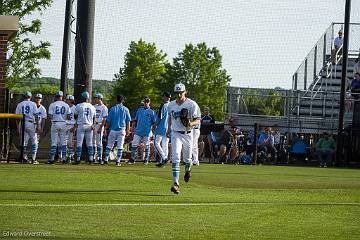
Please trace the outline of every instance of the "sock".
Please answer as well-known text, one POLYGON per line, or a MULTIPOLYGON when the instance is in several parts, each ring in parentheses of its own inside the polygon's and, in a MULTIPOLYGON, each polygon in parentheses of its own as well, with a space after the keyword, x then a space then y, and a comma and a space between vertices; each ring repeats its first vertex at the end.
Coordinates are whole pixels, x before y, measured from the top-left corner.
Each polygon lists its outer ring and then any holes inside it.
POLYGON ((172 165, 172 166, 173 182, 179 185, 179 181, 180 169, 180 163, 173 162, 172 165))
POLYGON ((191 171, 192 162, 188 162, 190 163, 186 163, 185 166, 185 171, 191 171))
POLYGON ((77 147, 76 150, 76 161, 79 162, 80 162, 81 155, 82 149, 82 147, 77 147))
POLYGON ((38 145, 36 144, 32 144, 32 160, 35 161, 37 153, 38 145))
POLYGON ((50 161, 54 161, 56 152, 57 146, 51 146, 50 153, 50 161))
POLYGON ((137 147, 132 147, 131 150, 131 158, 134 162, 137 158, 137 147))
POLYGON ((94 147, 93 146, 89 146, 88 149, 89 161, 92 162, 94 158, 94 147))
POLYGON ((105 161, 108 162, 109 161, 109 157, 111 149, 110 147, 106 147, 105 154, 105 161))
POLYGON ((62 160, 65 161, 66 161, 66 145, 62 145, 62 160))
POLYGON ((122 158, 123 149, 118 149, 117 156, 117 162, 120 162, 122 158))
POLYGON ((69 158, 72 159, 73 157, 73 149, 71 145, 68 149, 69 154, 69 158))
POLYGON ((149 161, 150 153, 150 148, 145 148, 145 156, 144 161, 147 162, 149 161))
POLYGON ((102 161, 102 156, 103 148, 100 146, 98 146, 97 149, 98 160, 101 161, 102 161))
POLYGON ((28 160, 27 159, 27 146, 23 146, 23 155, 24 159, 28 160))

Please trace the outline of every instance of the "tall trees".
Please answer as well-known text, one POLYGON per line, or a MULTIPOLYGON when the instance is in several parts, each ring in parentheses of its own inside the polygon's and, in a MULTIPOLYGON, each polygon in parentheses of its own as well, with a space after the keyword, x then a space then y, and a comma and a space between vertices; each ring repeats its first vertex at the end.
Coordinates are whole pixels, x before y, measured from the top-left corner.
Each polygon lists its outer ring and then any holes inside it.
POLYGON ((30 39, 30 35, 35 34, 39 34, 41 27, 41 21, 38 19, 34 19, 29 23, 25 23, 24 18, 36 12, 41 12, 51 5, 52 0, 29 0, 25 1, 19 0, 7 0, 1 1, 0 8, 0 15, 17 15, 19 18, 19 31, 16 37, 10 39, 8 46, 9 58, 7 61, 7 86, 11 88, 21 81, 27 81, 40 76, 41 71, 38 65, 40 59, 50 59, 50 53, 49 49, 50 43, 45 41, 40 41, 39 43, 35 43, 30 39))
POLYGON ((190 98, 196 100, 200 107, 209 106, 211 110, 211 112, 217 119, 222 120, 224 115, 224 105, 226 89, 227 85, 231 80, 225 69, 222 68, 222 57, 218 49, 214 47, 209 49, 204 42, 196 45, 196 46, 190 43, 186 45, 184 50, 178 54, 179 55, 173 59, 173 66, 169 69, 168 82, 181 82, 185 84, 190 98))
POLYGON ((140 101, 144 96, 148 96, 152 101, 152 105, 156 106, 160 104, 160 100, 159 96, 161 92, 159 88, 160 84, 164 82, 164 76, 166 72, 166 55, 162 51, 158 51, 154 43, 147 43, 140 39, 138 42, 132 41, 130 44, 129 49, 125 56, 125 60, 124 67, 120 69, 119 73, 115 74, 115 79, 117 82, 114 89, 114 95, 119 94, 123 94, 125 97, 126 103, 130 110, 134 111, 140 103, 140 101))

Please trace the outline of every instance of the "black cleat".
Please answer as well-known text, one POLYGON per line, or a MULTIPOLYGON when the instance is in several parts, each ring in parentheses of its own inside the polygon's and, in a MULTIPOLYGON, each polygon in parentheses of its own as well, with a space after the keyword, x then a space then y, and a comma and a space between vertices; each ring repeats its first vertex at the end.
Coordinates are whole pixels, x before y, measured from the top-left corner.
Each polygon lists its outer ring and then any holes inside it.
POLYGON ((191 176, 191 171, 186 171, 184 176, 184 180, 185 182, 189 182, 189 180, 191 176))
POLYGON ((177 183, 173 183, 175 184, 171 187, 170 191, 171 189, 171 193, 172 192, 175 194, 179 194, 180 192, 180 188, 178 184, 177 183))
POLYGON ((165 159, 165 160, 156 164, 156 167, 163 167, 167 164, 168 160, 169 159, 165 159))

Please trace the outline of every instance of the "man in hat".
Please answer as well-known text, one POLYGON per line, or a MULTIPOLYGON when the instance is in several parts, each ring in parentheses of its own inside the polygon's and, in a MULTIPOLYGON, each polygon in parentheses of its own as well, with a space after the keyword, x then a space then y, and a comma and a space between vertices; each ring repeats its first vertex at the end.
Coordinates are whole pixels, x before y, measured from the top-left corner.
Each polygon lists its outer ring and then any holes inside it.
POLYGON ((46 108, 42 105, 42 101, 43 97, 42 94, 38 93, 35 96, 35 102, 37 106, 39 113, 38 118, 39 116, 39 126, 37 135, 38 139, 39 142, 40 140, 40 133, 41 135, 44 131, 45 122, 47 118, 47 113, 46 108))
POLYGON ((25 114, 25 127, 23 130, 21 127, 21 121, 17 119, 16 121, 17 125, 17 130, 20 136, 24 130, 24 138, 23 147, 24 157, 26 160, 26 149, 28 144, 29 138, 32 143, 32 157, 31 161, 34 165, 39 163, 36 161, 36 157, 38 146, 37 134, 38 124, 38 109, 35 103, 31 101, 32 93, 28 91, 23 94, 24 100, 17 105, 15 113, 18 114, 25 114))
POLYGON ((92 144, 93 136, 93 131, 95 128, 94 123, 95 125, 95 120, 96 110, 94 106, 90 102, 90 94, 86 91, 80 94, 85 101, 81 103, 76 105, 75 111, 74 115, 75 115, 76 122, 74 128, 77 132, 77 141, 76 156, 76 160, 75 164, 79 164, 81 157, 83 140, 85 139, 88 149, 88 162, 90 165, 93 161, 94 154, 93 151, 93 142, 92 144))
POLYGON ((66 132, 65 134, 66 144, 68 148, 68 152, 69 162, 71 163, 74 159, 73 160, 74 154, 73 155, 74 143, 74 132, 70 130, 72 130, 73 129, 76 122, 75 117, 74 119, 75 105, 75 100, 73 95, 67 95, 66 99, 66 103, 68 104, 71 113, 69 119, 66 120, 66 132))
POLYGON ((50 104, 48 114, 50 119, 52 123, 51 128, 51 143, 50 158, 48 162, 50 164, 54 164, 55 156, 58 143, 61 147, 62 162, 66 164, 66 142, 65 138, 66 128, 66 120, 70 118, 71 111, 68 104, 63 101, 63 91, 58 91, 55 95, 55 101, 50 104))
POLYGON ((192 158, 193 139, 193 135, 192 131, 195 126, 200 124, 201 113, 198 104, 194 101, 186 97, 186 93, 185 84, 179 83, 174 86, 174 91, 176 95, 176 99, 170 102, 168 106, 169 119, 167 131, 167 136, 171 138, 172 160, 173 185, 170 190, 176 194, 180 193, 179 179, 180 175, 180 161, 182 156, 185 163, 185 168, 184 181, 188 182, 191 176, 192 158))
POLYGON ((156 115, 154 111, 150 107, 150 97, 144 97, 143 101, 143 107, 141 107, 136 111, 133 123, 133 127, 135 128, 135 132, 134 137, 132 143, 131 154, 131 158, 128 163, 134 163, 137 158, 138 147, 141 142, 144 144, 145 154, 144 160, 144 164, 148 164, 150 156, 150 140, 152 133, 152 128, 156 121, 156 115))
POLYGON ((110 152, 116 140, 117 142, 117 155, 116 166, 120 166, 121 164, 120 162, 122 157, 123 149, 123 145, 125 140, 125 136, 129 136, 130 132, 130 125, 131 117, 128 108, 123 105, 124 97, 121 95, 117 95, 117 105, 111 108, 107 117, 106 122, 106 129, 110 130, 110 133, 108 135, 107 146, 105 152, 105 159, 101 164, 108 164, 110 152))
POLYGON ((104 127, 106 123, 106 119, 108 115, 108 110, 107 106, 103 103, 102 98, 103 100, 103 96, 101 93, 97 93, 95 96, 94 100, 96 113, 95 120, 94 141, 94 153, 96 152, 97 157, 99 162, 101 163, 103 159, 102 160, 103 152, 103 146, 102 146, 104 127))
POLYGON ((163 103, 160 105, 157 117, 155 134, 154 145, 157 153, 160 157, 159 163, 155 166, 159 167, 163 166, 168 160, 168 149, 169 139, 166 135, 166 133, 168 122, 168 114, 167 107, 169 103, 171 95, 170 92, 163 92, 162 97, 163 103))

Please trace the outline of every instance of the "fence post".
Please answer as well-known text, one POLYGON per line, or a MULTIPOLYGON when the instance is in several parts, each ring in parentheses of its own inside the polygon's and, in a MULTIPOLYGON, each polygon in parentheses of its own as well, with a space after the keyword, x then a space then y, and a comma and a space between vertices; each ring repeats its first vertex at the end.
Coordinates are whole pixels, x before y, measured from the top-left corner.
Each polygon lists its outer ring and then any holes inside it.
POLYGON ((316 44, 314 51, 314 64, 313 75, 313 79, 315 79, 317 75, 317 51, 318 47, 316 44))
POLYGON ((326 32, 324 35, 324 40, 323 55, 323 66, 325 66, 326 62, 327 64, 326 53, 326 32))
POLYGON ((307 90, 307 70, 308 60, 306 57, 304 67, 304 90, 307 90))
POLYGON ((254 139, 253 143, 254 149, 253 151, 254 163, 257 164, 257 143, 258 127, 258 123, 255 123, 254 126, 254 139))

